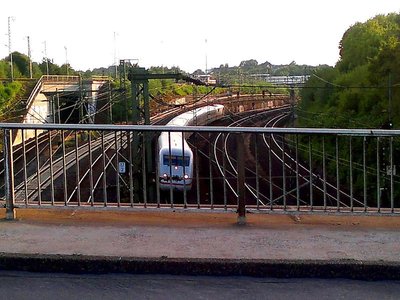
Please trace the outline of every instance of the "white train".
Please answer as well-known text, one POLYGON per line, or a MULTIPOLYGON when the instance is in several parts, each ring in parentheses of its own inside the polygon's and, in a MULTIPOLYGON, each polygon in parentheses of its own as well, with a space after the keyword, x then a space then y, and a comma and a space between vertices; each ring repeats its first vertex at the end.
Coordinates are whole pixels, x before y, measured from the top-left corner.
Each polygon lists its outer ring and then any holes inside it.
MULTIPOLYGON (((159 176, 160 189, 165 190, 173 189, 181 191, 190 189, 192 185, 193 173, 193 153, 186 140, 192 133, 187 132, 184 135, 180 132, 162 132, 159 137, 158 141, 159 153, 158 151, 159 172, 159 176)), ((167 125, 170 126, 188 126, 205 125, 222 117, 224 113, 224 105, 212 105, 203 107, 190 111, 184 113, 172 119, 167 125)))

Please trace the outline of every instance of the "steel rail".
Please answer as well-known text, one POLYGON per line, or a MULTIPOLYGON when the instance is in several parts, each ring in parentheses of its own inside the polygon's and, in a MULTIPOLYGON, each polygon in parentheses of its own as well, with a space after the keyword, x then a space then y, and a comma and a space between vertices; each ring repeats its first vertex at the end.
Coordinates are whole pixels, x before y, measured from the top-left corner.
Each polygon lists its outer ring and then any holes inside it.
MULTIPOLYGON (((310 179, 296 172, 290 165, 286 163, 285 165, 303 179, 309 182, 310 182, 310 179)), ((340 191, 342 194, 350 199, 352 199, 359 204, 363 205, 363 203, 353 197, 345 192, 341 190, 340 191)), ((275 135, 272 135, 272 138, 276 146, 283 152, 282 148, 275 137, 275 135)), ((311 171, 300 163, 297 165, 305 171, 309 172, 311 171)), ((315 184, 311 182, 311 184, 315 186, 318 190, 324 193, 324 189, 315 184)), ((279 155, 274 151, 272 149, 272 152, 278 160, 282 161, 283 162, 279 155)), ((271 147, 265 137, 265 134, 263 134, 263 139, 267 147, 271 147)), ((296 161, 290 155, 285 152, 285 156, 289 158, 291 160, 296 163, 296 161)), ((335 190, 337 188, 328 182, 325 183, 331 188, 335 190)), ((332 195, 328 192, 327 191, 328 196, 334 200, 338 200, 332 195)), ((274 127, 276 123, 277 123, 281 121, 281 119, 277 119, 273 125, 274 127)), ((313 173, 312 172, 312 177, 314 178, 318 178, 318 176, 313 173)), ((340 203, 346 207, 350 207, 344 203, 341 200, 340 203)))
MULTIPOLYGON (((267 206, 267 204, 264 204, 260 199, 257 198, 257 191, 259 194, 259 191, 255 188, 250 185, 250 184, 246 183, 246 187, 250 192, 256 199, 258 201, 260 200, 260 201, 263 206, 267 206)), ((265 178, 263 178, 265 181, 270 183, 270 188, 274 187, 284 192, 284 188, 274 183, 273 182, 271 176, 270 176, 269 180, 265 178)), ((281 198, 285 196, 283 195, 282 195, 275 199, 271 199, 271 196, 269 197, 266 196, 261 194, 263 198, 267 199, 269 201, 269 205, 270 207, 281 198)), ((237 172, 232 161, 231 160, 230 155, 226 152, 227 158, 231 167, 237 175, 237 172)), ((227 151, 228 148, 227 143, 229 135, 229 133, 225 139, 225 145, 224 147, 226 151, 227 151)), ((254 175, 256 175, 254 171, 248 168, 245 169, 250 172, 254 175)), ((255 118, 255 116, 250 116, 243 120, 255 118)), ((278 111, 283 109, 282 108, 279 108, 274 111, 278 111)), ((279 115, 278 117, 273 117, 273 119, 278 118, 283 115, 279 115)), ((305 204, 306 202, 302 200, 299 200, 305 204)), ((269 112, 271 111, 265 111, 267 112, 265 113, 269 112)), ((237 194, 234 191, 235 195, 237 194)), ((285 193, 288 194, 290 193, 285 193)))
MULTIPOLYGON (((63 167, 56 168, 56 166, 61 164, 64 159, 66 162, 66 170, 70 168, 74 163, 74 159, 69 158, 75 155, 75 151, 71 150, 65 153, 66 156, 62 156, 54 160, 53 161, 52 168, 54 168, 52 176, 48 176, 41 180, 42 190, 46 189, 50 183, 51 179, 55 180, 64 173, 63 167)), ((79 153, 84 155, 79 155, 80 159, 85 158, 88 154, 86 150, 87 145, 85 144, 78 148, 79 153)), ((40 176, 41 176, 50 170, 50 165, 48 160, 40 169, 40 176)), ((100 145, 101 141, 97 138, 92 145, 95 148, 91 150, 97 149, 100 145)), ((37 178, 37 174, 32 174, 27 180, 27 184, 33 181, 37 178)), ((34 188, 28 195, 28 200, 36 193, 40 193, 34 188)), ((23 183, 15 187, 16 193, 20 193, 20 191, 23 187, 23 183)), ((108 134, 109 138, 107 140, 112 138, 112 136, 108 134)), ((59 148, 62 146, 60 144, 59 148)), ((68 198, 66 200, 68 203, 68 198)), ((18 199, 18 197, 15 198, 18 199)))
MULTIPOLYGON (((239 124, 242 124, 247 121, 262 115, 278 111, 283 109, 287 109, 288 107, 283 108, 271 109, 260 112, 256 115, 247 116, 236 121, 230 124, 229 127, 239 124)), ((224 144, 225 154, 223 154, 226 158, 230 166, 233 171, 233 173, 229 171, 230 175, 237 176, 237 171, 235 167, 227 150, 228 149, 227 142, 229 138, 230 134, 229 132, 224 139, 224 144)), ((218 159, 217 152, 218 151, 217 147, 218 141, 222 134, 220 132, 215 140, 214 147, 214 155, 216 163, 220 173, 223 174, 224 170, 221 168, 221 164, 218 159)), ((246 188, 256 200, 256 201, 260 201, 263 206, 267 206, 261 200, 258 196, 260 195, 258 190, 254 191, 254 188, 247 183, 245 183, 246 188)), ((238 197, 238 195, 234 187, 233 188, 230 182, 225 179, 226 183, 235 196, 238 197)), ((261 194, 262 198, 272 201, 266 196, 261 194)), ((247 171, 249 171, 255 175, 252 169, 246 168, 247 171)), ((269 180, 264 179, 267 181, 269 180)))

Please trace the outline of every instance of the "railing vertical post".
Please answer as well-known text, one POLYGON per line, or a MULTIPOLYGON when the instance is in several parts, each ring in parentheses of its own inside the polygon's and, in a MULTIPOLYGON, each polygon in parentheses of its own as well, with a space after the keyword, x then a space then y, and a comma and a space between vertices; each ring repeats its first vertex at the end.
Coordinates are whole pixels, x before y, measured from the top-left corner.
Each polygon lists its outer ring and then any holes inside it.
POLYGON ((366 138, 364 135, 363 140, 363 197, 364 201, 363 202, 364 208, 364 212, 367 212, 367 177, 366 158, 366 138))
POLYGON ((287 194, 286 187, 286 172, 285 153, 285 144, 284 135, 282 135, 282 191, 283 203, 284 211, 288 210, 287 209, 287 199, 286 192, 287 194))
MULTIPOLYGON (((209 148, 208 146, 209 152, 209 154, 208 154, 210 158, 209 161, 209 188, 210 190, 209 195, 210 199, 209 197, 211 208, 212 209, 214 209, 214 182, 213 178, 212 165, 213 165, 211 157, 212 157, 212 143, 209 143, 209 148)), ((209 134, 209 140, 211 140, 211 134, 209 134)))
POLYGON ((340 181, 339 162, 339 139, 337 135, 336 136, 335 143, 335 147, 336 165, 336 187, 337 195, 336 193, 337 203, 337 210, 339 213, 340 209, 340 181))
POLYGON ((393 151, 393 137, 394 136, 390 137, 390 201, 391 213, 394 213, 394 167, 393 162, 394 164, 393 151))
POLYGON ((258 153, 258 134, 255 134, 255 147, 254 149, 255 153, 256 171, 256 195, 257 201, 256 206, 257 204, 257 210, 259 210, 260 199, 260 195, 259 178, 259 170, 258 153))
POLYGON ((6 220, 13 220, 16 218, 15 207, 14 180, 13 161, 12 140, 11 129, 4 129, 4 151, 5 185, 6 207, 6 220))
POLYGON ((237 184, 238 186, 238 224, 246 224, 246 210, 245 205, 246 207, 245 198, 245 171, 244 148, 244 140, 243 135, 239 133, 236 135, 237 151, 237 158, 238 180, 237 184))
MULTIPOLYGON (((155 177, 156 190, 157 208, 160 208, 161 201, 160 186, 160 178, 162 174, 160 174, 160 170, 158 166, 160 166, 160 159, 159 155, 155 155, 155 163, 157 167, 155 169, 156 176, 155 177)), ((156 141, 155 149, 159 149, 159 142, 157 138, 156 141)))
POLYGON ((269 183, 270 209, 272 212, 273 208, 273 184, 272 179, 273 181, 272 174, 272 156, 271 143, 272 141, 271 134, 269 134, 268 141, 268 171, 269 183))
POLYGON ((350 135, 349 142, 349 167, 350 193, 350 209, 352 213, 354 209, 353 186, 353 164, 352 145, 352 138, 350 135))
POLYGON ((379 214, 381 211, 381 199, 380 180, 380 137, 377 137, 376 158, 376 163, 377 175, 376 173, 377 179, 377 183, 376 181, 377 189, 377 207, 379 214))
MULTIPOLYGON (((197 204, 197 208, 200 209, 200 201, 201 197, 200 192, 200 178, 199 159, 199 154, 198 147, 195 147, 195 156, 196 174, 196 192, 197 204)), ((194 136, 195 142, 198 136, 198 133, 195 133, 194 136)), ((195 144, 197 144, 196 142, 195 144)))
MULTIPOLYGON (((224 200, 224 209, 227 210, 227 181, 226 164, 226 157, 225 155, 221 155, 223 156, 222 160, 223 158, 223 182, 224 200)), ((222 133, 222 140, 225 141, 225 133, 222 133)), ((221 151, 223 153, 224 153, 222 148, 221 151)), ((197 156, 197 153, 196 154, 197 156)))
POLYGON ((299 157, 298 153, 299 147, 299 139, 298 135, 296 135, 295 144, 295 151, 296 169, 296 207, 298 212, 300 209, 300 196, 299 177, 299 157))
POLYGON ((309 198, 310 204, 310 208, 311 212, 314 208, 313 195, 313 169, 312 154, 312 140, 310 135, 308 141, 309 159, 309 194, 310 200, 309 198))

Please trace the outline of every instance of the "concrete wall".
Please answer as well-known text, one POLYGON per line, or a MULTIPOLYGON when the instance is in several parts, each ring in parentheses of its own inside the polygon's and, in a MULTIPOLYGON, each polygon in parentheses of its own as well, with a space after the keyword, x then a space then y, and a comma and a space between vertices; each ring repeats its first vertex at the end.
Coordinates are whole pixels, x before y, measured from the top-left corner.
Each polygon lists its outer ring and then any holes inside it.
MULTIPOLYGON (((69 93, 74 92, 79 93, 81 89, 81 79, 77 76, 43 76, 39 81, 37 85, 32 92, 27 104, 27 113, 24 117, 23 123, 34 124, 54 123, 52 107, 53 95, 59 93, 69 93)), ((82 90, 86 90, 90 101, 88 104, 93 115, 96 111, 98 89, 108 81, 102 80, 89 80, 91 81, 82 82, 82 90)), ((16 145, 22 143, 22 132, 19 130, 15 136, 13 144, 16 145)), ((35 130, 26 130, 24 134, 25 141, 35 136, 35 130)), ((39 135, 42 131, 38 131, 39 135)))

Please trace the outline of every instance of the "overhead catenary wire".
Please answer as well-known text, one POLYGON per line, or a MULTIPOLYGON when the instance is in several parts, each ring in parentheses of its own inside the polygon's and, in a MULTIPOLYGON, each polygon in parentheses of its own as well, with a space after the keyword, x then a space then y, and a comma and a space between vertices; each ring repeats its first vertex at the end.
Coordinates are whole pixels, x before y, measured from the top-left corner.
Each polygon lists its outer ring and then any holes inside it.
MULTIPOLYGON (((328 86, 296 86, 265 84, 227 84, 227 85, 220 86, 224 88, 258 88, 262 89, 293 88, 299 89, 308 88, 326 89, 328 86)), ((194 101, 183 104, 172 104, 161 99, 157 96, 150 95, 150 97, 160 105, 171 107, 180 107, 178 106, 193 104, 203 99, 212 93, 218 86, 212 86, 212 89, 194 101)), ((120 101, 124 100, 117 98, 124 93, 121 92, 114 95, 112 99, 102 99, 111 92, 119 91, 117 88, 112 90, 105 90, 96 95, 96 99, 97 103, 101 103, 103 101, 108 101, 107 108, 120 101)), ((335 88, 345 89, 358 88, 370 88, 387 88, 387 86, 345 86, 336 84, 325 79, 315 74, 310 74, 319 80, 335 88)), ((68 106, 64 106, 57 111, 57 112, 73 108, 81 107, 85 102, 93 101, 94 96, 85 96, 85 101, 84 101, 78 105, 74 103, 68 106)), ((155 87, 150 89, 151 92, 155 91, 159 91, 174 85, 175 83, 171 80, 166 80, 166 84, 161 87, 155 87)), ((20 113, 24 112, 24 109, 14 109, 0 114, 0 118, 11 113, 20 113)), ((77 93, 76 91, 61 91, 64 98, 77 93)), ((396 87, 400 86, 400 82, 390 86, 396 87)), ((45 93, 50 91, 50 89, 44 89, 45 93)), ((36 119, 43 119, 42 121, 46 121, 41 117, 36 117, 36 119)), ((92 116, 98 113, 96 111, 92 116)), ((100 111, 103 112, 105 108, 100 111)))

